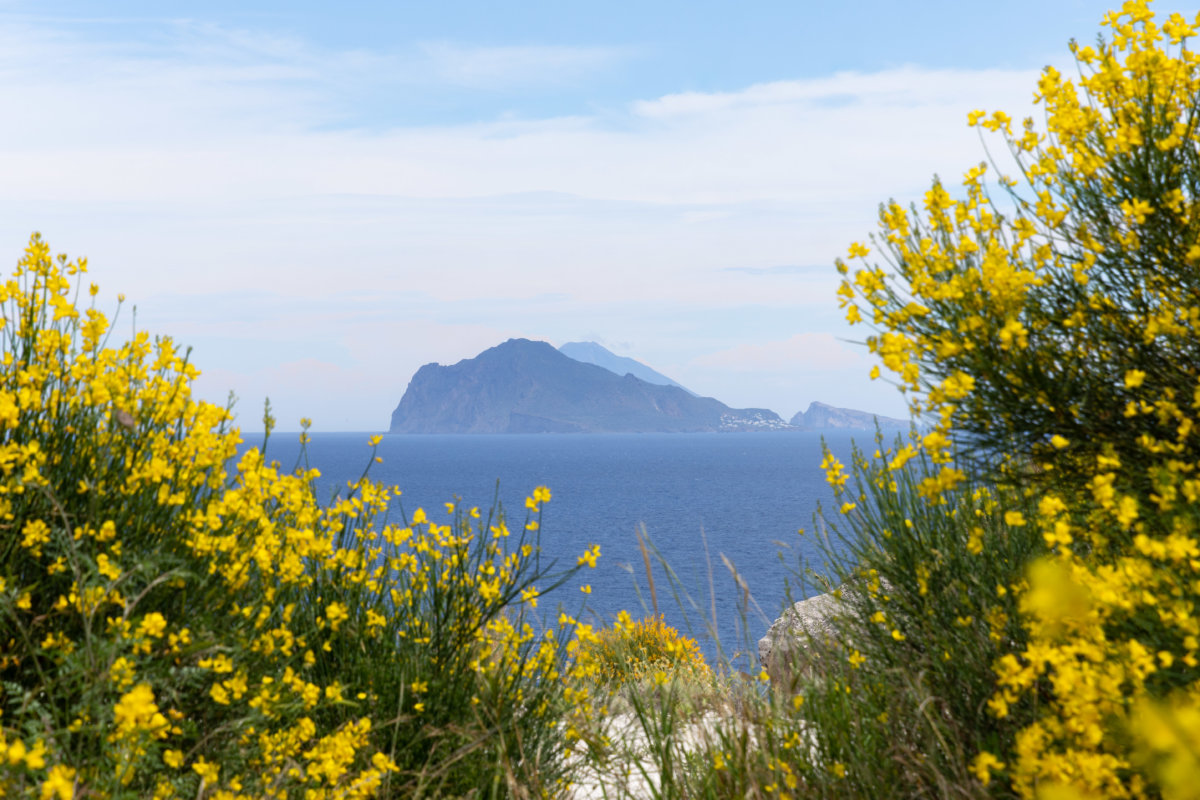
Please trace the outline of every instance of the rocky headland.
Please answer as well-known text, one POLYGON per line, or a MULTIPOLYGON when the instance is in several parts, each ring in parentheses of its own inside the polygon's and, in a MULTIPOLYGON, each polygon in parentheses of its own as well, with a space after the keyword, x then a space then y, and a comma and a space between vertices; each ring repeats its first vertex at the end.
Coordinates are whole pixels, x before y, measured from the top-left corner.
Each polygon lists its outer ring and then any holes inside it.
POLYGON ((881 430, 908 429, 910 424, 908 420, 887 417, 856 410, 836 407, 823 403, 813 401, 806 411, 797 413, 788 423, 800 430, 874 430, 877 422, 881 430))

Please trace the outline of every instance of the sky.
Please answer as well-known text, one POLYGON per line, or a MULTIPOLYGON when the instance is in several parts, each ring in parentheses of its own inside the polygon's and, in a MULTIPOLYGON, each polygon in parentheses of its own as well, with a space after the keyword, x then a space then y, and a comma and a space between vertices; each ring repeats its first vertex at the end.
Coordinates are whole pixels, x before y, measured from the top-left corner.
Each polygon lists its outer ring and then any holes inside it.
MULTIPOLYGON (((0 246, 14 265, 33 231, 40 231, 54 251, 87 258, 103 309, 125 296, 116 331, 143 329, 192 347, 199 396, 223 404, 232 393, 243 431, 261 430, 262 403, 268 396, 282 431, 311 417, 314 431, 384 431, 413 373, 426 362, 453 363, 511 338, 597 342, 733 407, 768 407, 788 419, 814 401, 905 417, 905 399, 886 381, 870 381, 864 327, 847 327, 837 306, 834 260, 875 231, 879 202, 918 202, 935 174, 950 182, 991 154, 1005 166, 1003 144, 967 127, 966 114, 976 108, 1029 116, 1038 73, 1047 63, 1073 73, 1067 42, 1093 42, 1110 3, 1087 0, 866 2, 467 2, 230 2, 0 0, 0 221, 0 246)), ((1157 3, 1159 15, 1183 9, 1157 3)))

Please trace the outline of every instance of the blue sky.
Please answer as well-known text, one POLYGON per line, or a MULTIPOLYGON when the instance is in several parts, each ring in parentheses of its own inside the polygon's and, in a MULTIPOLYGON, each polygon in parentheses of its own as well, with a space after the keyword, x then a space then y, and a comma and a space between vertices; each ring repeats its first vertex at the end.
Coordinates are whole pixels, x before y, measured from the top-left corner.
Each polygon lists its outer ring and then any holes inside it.
POLYGON ((888 385, 867 379, 871 360, 836 311, 834 259, 873 230, 878 202, 919 198, 934 172, 951 181, 985 156, 964 116, 975 107, 1026 116, 1039 69, 1049 63, 1069 67, 1068 39, 1094 40, 1107 2, 569 3, 153 2, 0 2, 0 101, 10 113, 0 136, 0 242, 15 261, 32 230, 40 230, 56 250, 88 257, 103 300, 122 292, 137 309, 137 325, 193 346, 202 396, 220 402, 233 390, 244 429, 255 430, 268 394, 285 431, 309 415, 316 430, 383 430, 413 371, 426 362, 452 363, 516 335, 552 341, 595 340, 733 406, 768 407, 787 417, 816 400, 901 416, 904 400, 888 385))

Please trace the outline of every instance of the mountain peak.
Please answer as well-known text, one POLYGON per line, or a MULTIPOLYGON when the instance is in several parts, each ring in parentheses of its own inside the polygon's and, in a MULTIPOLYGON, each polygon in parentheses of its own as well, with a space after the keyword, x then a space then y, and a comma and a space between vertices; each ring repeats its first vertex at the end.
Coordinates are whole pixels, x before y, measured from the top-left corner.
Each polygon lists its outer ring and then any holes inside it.
POLYGON ((696 397, 695 393, 663 374, 634 359, 616 355, 598 343, 597 342, 570 342, 558 347, 560 352, 578 361, 599 366, 618 375, 631 374, 650 384, 677 387, 696 397))

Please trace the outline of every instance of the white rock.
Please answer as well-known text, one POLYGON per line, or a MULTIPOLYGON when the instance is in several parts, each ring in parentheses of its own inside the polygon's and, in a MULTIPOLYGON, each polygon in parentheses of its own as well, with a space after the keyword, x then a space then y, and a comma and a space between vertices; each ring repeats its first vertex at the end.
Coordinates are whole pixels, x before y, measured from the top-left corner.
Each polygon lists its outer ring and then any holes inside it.
POLYGON ((841 600, 830 592, 796 602, 775 621, 758 643, 758 653, 760 664, 774 677, 797 652, 806 648, 805 637, 819 638, 836 636, 836 619, 843 606, 841 600))
MULTIPOLYGON (((650 751, 650 738, 635 713, 623 713, 610 716, 605 730, 613 746, 610 761, 604 766, 588 765, 580 771, 577 781, 566 796, 567 800, 613 800, 617 798, 649 798, 657 796, 661 777, 655 756, 650 751)), ((697 719, 678 728, 673 735, 673 759, 681 770, 687 753, 703 749, 722 719, 715 711, 708 711, 697 719)), ((568 758, 568 766, 584 758, 584 754, 574 754, 568 758)))

